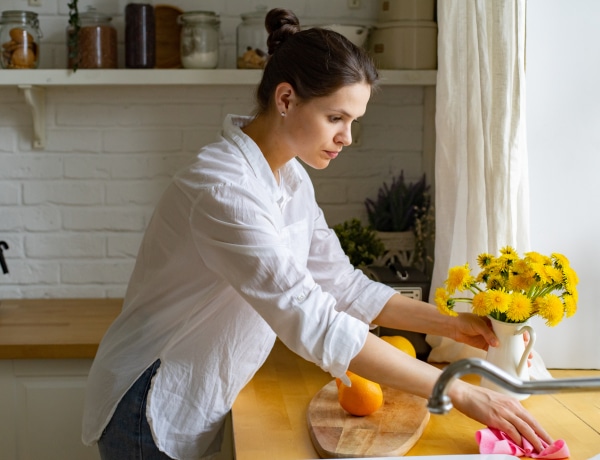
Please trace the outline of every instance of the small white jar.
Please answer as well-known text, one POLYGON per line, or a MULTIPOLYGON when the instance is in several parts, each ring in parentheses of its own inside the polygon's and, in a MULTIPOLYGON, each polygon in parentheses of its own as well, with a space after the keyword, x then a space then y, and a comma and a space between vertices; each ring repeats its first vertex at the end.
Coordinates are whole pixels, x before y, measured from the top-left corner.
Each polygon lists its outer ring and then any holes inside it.
POLYGON ((202 11, 190 11, 179 16, 178 21, 181 25, 181 60, 183 67, 193 69, 208 69, 217 67, 219 59, 219 30, 220 20, 218 15, 214 12, 202 11))

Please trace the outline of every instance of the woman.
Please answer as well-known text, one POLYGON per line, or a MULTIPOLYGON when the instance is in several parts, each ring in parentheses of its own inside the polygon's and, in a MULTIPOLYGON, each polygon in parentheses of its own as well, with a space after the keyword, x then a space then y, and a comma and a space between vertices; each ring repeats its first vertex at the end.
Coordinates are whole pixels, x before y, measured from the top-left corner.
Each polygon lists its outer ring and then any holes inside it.
MULTIPOLYGON (((131 458, 132 452, 141 452, 144 458, 198 459, 219 451, 223 422, 236 397, 267 357, 277 336, 296 353, 345 381, 347 369, 365 377, 427 398, 440 371, 401 352, 368 332, 371 324, 446 336, 484 349, 497 341, 486 322, 473 315, 443 316, 432 305, 403 297, 387 286, 371 281, 352 267, 316 203, 311 182, 296 157, 312 168, 323 169, 351 142, 351 124, 363 115, 378 75, 366 53, 335 32, 319 29, 300 30, 298 19, 291 11, 276 9, 267 14, 269 59, 257 91, 257 109, 254 117, 226 116, 220 141, 202 149, 193 165, 178 173, 160 201, 145 234, 125 298, 123 310, 102 341, 90 373, 84 417, 83 438, 88 445, 98 441, 102 459, 131 458)), ((519 442, 523 435, 541 450, 539 436, 551 443, 549 436, 516 400, 458 381, 449 388, 455 407, 474 419, 502 430, 519 442)))

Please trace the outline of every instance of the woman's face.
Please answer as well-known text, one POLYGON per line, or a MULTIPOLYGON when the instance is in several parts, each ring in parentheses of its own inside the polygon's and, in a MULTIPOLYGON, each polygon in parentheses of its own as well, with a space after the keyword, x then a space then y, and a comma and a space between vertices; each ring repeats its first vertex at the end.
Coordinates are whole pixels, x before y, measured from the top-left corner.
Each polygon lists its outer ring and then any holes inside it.
POLYGON ((329 165, 330 161, 336 158, 344 146, 350 145, 352 141, 351 126, 358 118, 364 115, 371 93, 371 87, 366 83, 359 83, 343 87, 329 96, 313 99, 307 102, 299 102, 292 105, 284 121, 289 135, 287 140, 291 151, 306 164, 316 169, 324 169, 329 165))

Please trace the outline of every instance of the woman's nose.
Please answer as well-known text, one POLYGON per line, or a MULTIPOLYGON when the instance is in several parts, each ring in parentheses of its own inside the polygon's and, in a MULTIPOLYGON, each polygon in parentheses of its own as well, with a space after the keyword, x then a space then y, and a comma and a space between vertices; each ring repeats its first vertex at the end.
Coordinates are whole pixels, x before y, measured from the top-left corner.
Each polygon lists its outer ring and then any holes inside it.
POLYGON ((348 146, 352 144, 352 136, 351 123, 350 123, 345 126, 344 130, 339 133, 336 140, 337 143, 341 143, 344 146, 348 146))

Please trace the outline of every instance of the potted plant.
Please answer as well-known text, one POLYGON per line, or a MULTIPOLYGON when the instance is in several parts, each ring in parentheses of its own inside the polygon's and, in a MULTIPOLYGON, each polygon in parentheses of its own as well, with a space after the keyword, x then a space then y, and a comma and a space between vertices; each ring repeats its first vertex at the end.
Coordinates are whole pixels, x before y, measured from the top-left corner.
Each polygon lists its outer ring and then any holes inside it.
POLYGON ((67 43, 69 67, 71 67, 74 72, 76 72, 79 64, 79 34, 81 23, 78 8, 78 0, 72 0, 68 3, 69 13, 69 25, 67 29, 67 43))
POLYGON ((333 229, 338 237, 343 250, 349 258, 351 263, 358 268, 365 267, 372 263, 384 254, 385 250, 385 246, 379 238, 374 230, 369 227, 363 225, 359 219, 355 218, 334 226, 333 229))
POLYGON ((430 187, 426 182, 425 173, 418 181, 407 183, 404 177, 405 172, 401 171, 400 175, 393 178, 391 185, 385 183, 381 186, 375 199, 367 198, 365 202, 369 224, 377 232, 379 238, 383 241, 387 251, 383 258, 382 263, 398 262, 406 266, 419 265, 425 268, 427 243, 432 241, 434 228, 433 221, 433 208, 431 202, 430 187))

